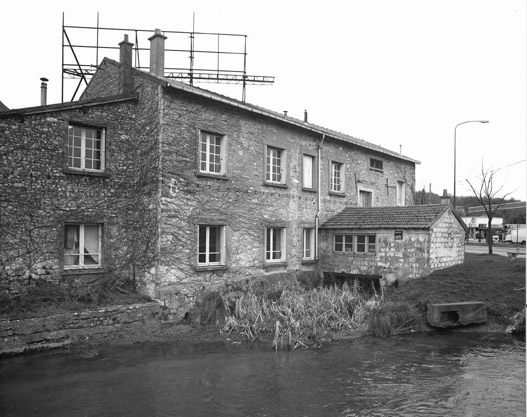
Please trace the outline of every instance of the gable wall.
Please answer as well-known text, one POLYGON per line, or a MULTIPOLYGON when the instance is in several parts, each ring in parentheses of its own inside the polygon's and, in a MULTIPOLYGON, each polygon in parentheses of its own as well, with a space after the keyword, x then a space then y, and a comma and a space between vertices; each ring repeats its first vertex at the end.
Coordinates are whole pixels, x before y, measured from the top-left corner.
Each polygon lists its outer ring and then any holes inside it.
POLYGON ((67 285, 78 283, 83 286, 101 279, 127 279, 134 273, 140 278, 141 271, 152 267, 156 239, 157 203, 157 143, 147 133, 154 123, 138 102, 130 101, 27 116, 0 118, 1 173, 0 178, 1 207, 2 215, 0 237, 2 267, 0 271, 0 291, 16 295, 35 283, 44 281, 67 285), (106 128, 106 170, 103 175, 68 172, 66 147, 69 121, 106 128), (63 267, 64 227, 65 222, 103 224, 103 268, 87 270, 65 271, 63 267))
POLYGON ((437 223, 433 225, 432 229, 430 247, 430 267, 432 271, 463 263, 465 251, 465 231, 450 211, 442 216, 437 223))

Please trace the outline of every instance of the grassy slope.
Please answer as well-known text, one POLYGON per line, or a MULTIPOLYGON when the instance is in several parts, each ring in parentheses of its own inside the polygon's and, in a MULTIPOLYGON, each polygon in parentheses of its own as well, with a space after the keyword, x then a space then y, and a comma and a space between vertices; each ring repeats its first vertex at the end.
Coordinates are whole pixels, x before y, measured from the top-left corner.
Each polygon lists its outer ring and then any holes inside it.
POLYGON ((525 294, 525 260, 521 259, 514 260, 496 255, 483 255, 467 254, 463 264, 437 271, 426 277, 411 281, 400 287, 393 290, 388 297, 388 301, 407 303, 414 305, 424 312, 428 303, 438 303, 472 301, 481 301, 486 303, 489 323, 506 324, 510 322, 513 315, 524 308, 526 303, 525 294))

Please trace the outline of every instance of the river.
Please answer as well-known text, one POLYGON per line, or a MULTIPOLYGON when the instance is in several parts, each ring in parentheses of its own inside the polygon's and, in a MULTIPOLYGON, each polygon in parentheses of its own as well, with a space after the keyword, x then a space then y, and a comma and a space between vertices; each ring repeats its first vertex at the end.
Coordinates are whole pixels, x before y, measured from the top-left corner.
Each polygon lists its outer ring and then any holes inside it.
POLYGON ((4 417, 15 416, 142 416, 337 416, 342 417, 361 416, 525 416, 525 341, 503 334, 431 332, 410 334, 382 339, 367 337, 345 342, 335 342, 316 349, 275 352, 262 345, 212 343, 195 345, 163 344, 105 348, 95 357, 87 357, 76 354, 41 354, 2 358, 0 374, 0 415, 4 417))

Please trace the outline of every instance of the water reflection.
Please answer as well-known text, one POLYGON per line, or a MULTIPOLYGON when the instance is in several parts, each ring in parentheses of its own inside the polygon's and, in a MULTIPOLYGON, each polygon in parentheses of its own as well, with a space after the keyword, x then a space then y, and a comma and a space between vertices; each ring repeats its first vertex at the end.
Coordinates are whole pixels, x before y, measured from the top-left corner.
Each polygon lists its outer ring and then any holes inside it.
POLYGON ((317 350, 274 352, 262 346, 251 347, 217 344, 186 346, 171 345, 137 346, 103 351, 99 356, 89 359, 69 356, 47 355, 3 359, 0 375, 0 416, 332 416, 525 416, 525 342, 503 335, 432 333, 408 335, 384 339, 364 338, 350 342, 327 345, 317 350))

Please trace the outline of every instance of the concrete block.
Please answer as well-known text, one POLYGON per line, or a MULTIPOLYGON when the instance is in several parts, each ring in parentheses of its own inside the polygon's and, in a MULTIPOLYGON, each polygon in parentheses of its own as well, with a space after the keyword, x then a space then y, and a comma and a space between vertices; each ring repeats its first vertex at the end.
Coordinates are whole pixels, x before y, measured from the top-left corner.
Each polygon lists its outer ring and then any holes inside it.
POLYGON ((428 304, 427 315, 427 321, 431 326, 441 328, 454 327, 463 325, 483 323, 487 321, 486 304, 482 302, 461 302, 457 303, 428 304))

